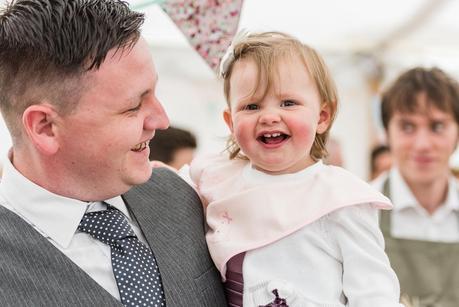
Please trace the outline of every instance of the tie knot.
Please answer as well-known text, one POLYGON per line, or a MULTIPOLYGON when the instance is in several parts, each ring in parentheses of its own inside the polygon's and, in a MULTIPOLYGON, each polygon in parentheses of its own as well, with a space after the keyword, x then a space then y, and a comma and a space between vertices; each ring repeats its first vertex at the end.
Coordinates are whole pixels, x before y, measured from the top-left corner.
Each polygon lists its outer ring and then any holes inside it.
POLYGON ((136 236, 125 217, 119 210, 109 206, 107 210, 86 213, 83 217, 78 227, 78 230, 85 232, 102 242, 109 245, 114 245, 117 241, 132 236, 130 237, 136 236))

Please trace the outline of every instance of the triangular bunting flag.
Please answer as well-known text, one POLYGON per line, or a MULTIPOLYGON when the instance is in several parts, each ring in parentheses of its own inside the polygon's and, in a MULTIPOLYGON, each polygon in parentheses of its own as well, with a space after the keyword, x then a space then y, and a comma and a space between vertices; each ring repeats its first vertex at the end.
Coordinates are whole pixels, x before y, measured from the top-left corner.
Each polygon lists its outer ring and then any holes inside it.
POLYGON ((160 3, 161 8, 166 12, 188 39, 191 44, 210 66, 214 71, 218 67, 220 59, 224 54, 237 30, 243 0, 167 0, 160 3))

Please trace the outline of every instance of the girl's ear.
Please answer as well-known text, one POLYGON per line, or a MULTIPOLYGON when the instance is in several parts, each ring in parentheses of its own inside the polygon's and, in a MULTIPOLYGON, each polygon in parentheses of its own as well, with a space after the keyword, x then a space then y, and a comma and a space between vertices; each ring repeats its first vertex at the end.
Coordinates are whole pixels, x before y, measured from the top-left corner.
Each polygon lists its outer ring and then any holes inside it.
POLYGON ((319 116, 319 119, 317 129, 317 133, 320 134, 326 132, 330 124, 332 117, 332 109, 330 103, 327 103, 327 102, 322 104, 319 116))
POLYGON ((55 120, 58 115, 54 108, 48 104, 35 104, 28 107, 24 112, 22 118, 23 126, 26 134, 37 149, 42 153, 46 155, 51 155, 57 152, 59 145, 57 138, 56 130, 57 128, 55 120))
POLYGON ((223 115, 224 120, 231 132, 232 134, 233 132, 233 124, 232 119, 231 112, 228 108, 224 110, 223 115))

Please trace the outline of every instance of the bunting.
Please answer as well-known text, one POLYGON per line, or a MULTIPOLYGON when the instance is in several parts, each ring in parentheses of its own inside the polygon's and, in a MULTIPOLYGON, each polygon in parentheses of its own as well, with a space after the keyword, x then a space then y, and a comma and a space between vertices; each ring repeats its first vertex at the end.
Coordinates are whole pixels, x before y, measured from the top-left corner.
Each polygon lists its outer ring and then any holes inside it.
POLYGON ((242 4, 242 0, 166 0, 158 2, 161 7, 170 17, 186 37, 190 43, 212 69, 216 71, 221 58, 230 44, 232 39, 237 31, 242 4))

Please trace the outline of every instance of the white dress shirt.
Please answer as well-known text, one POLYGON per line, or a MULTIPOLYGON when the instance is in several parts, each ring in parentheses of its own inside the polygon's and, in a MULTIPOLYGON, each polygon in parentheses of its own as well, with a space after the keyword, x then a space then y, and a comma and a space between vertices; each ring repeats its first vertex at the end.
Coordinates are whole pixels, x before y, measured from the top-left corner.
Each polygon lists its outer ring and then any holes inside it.
MULTIPOLYGON (((33 227, 60 251, 69 258, 114 297, 120 300, 119 292, 112 269, 110 247, 86 233, 77 231, 78 226, 85 212, 102 210, 107 207, 101 202, 85 202, 57 195, 48 191, 29 180, 16 170, 8 157, 3 162, 3 174, 0 184, 0 205, 14 212, 33 227)), ((127 218, 138 238, 144 243, 146 242, 137 224, 132 220, 125 204, 120 196, 104 201, 122 212, 127 218)))
POLYGON ((389 177, 390 198, 393 203, 394 207, 391 213, 391 235, 398 238, 445 242, 459 242, 459 202, 457 180, 451 175, 448 182, 448 190, 445 202, 431 215, 421 206, 402 177, 397 168, 393 168, 387 173, 383 174, 372 182, 373 186, 380 191, 382 191, 384 183, 389 177))

